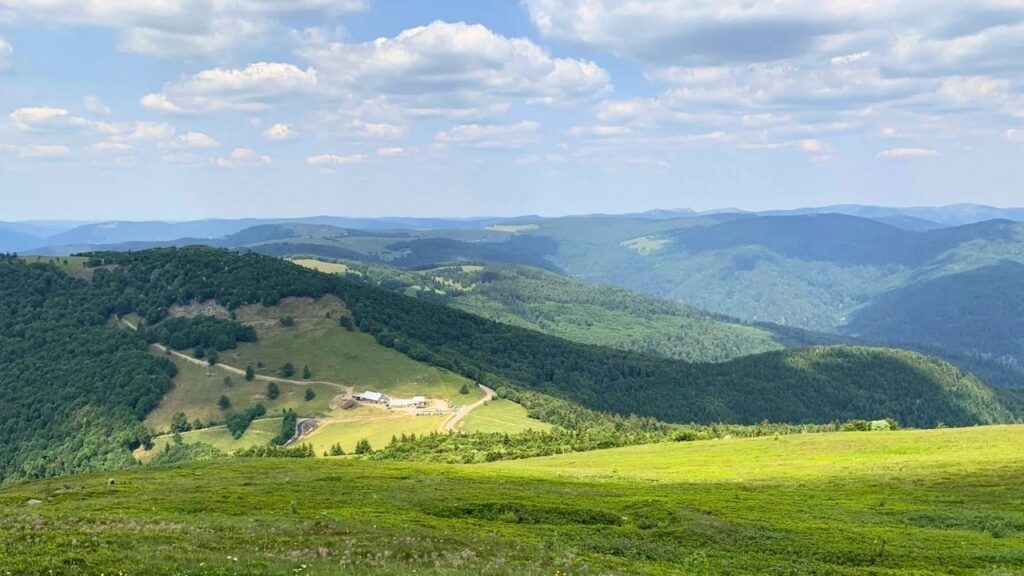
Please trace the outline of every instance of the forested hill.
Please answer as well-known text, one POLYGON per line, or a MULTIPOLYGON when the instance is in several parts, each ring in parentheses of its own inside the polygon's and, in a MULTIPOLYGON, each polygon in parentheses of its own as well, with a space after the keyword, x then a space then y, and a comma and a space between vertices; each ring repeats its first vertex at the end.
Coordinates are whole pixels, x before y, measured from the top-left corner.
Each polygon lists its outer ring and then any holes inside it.
POLYGON ((116 285, 125 294, 126 305, 145 316, 150 323, 160 320, 170 304, 214 299, 231 308, 251 303, 273 304, 285 296, 317 296, 332 293, 342 297, 355 316, 360 329, 374 335, 378 341, 420 360, 428 361, 498 387, 508 385, 540 391, 602 411, 649 416, 673 422, 723 422, 746 423, 761 421, 822 422, 852 418, 895 418, 907 425, 965 424, 1007 421, 1013 417, 986 385, 946 364, 912 353, 860 348, 820 348, 764 354, 721 364, 693 364, 574 343, 397 294, 360 282, 320 273, 271 257, 197 247, 130 253, 95 254, 92 264, 106 266, 93 280, 100 287, 116 285))
POLYGON ((10 257, 0 256, 0 479, 46 476, 124 466, 133 462, 130 450, 145 440, 146 433, 139 423, 170 388, 175 369, 171 362, 148 355, 146 343, 134 333, 105 326, 117 304, 120 291, 114 283, 102 288, 74 280, 51 266, 40 264, 28 265, 10 257))
POLYGON ((835 343, 839 338, 777 327, 745 324, 737 320, 704 312, 688 306, 615 287, 588 283, 537 268, 498 263, 452 264, 421 270, 410 270, 387 266, 348 262, 343 264, 300 259, 296 263, 309 267, 346 274, 393 291, 454 307, 476 315, 581 343, 696 362, 721 362, 742 356, 802 345, 835 343))

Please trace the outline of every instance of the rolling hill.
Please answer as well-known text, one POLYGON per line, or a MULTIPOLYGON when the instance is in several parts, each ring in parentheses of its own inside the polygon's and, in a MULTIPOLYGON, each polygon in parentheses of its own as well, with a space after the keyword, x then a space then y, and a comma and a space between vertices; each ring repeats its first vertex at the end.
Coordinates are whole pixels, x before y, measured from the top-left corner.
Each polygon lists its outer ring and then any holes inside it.
MULTIPOLYGON (((4 258, 0 284, 3 320, 0 391, 3 395, 1 471, 6 479, 121 467, 131 462, 129 452, 150 441, 143 421, 167 399, 179 370, 166 354, 147 352, 147 340, 187 348, 218 350, 225 363, 265 363, 276 372, 254 376, 288 381, 290 375, 275 365, 287 361, 312 368, 310 385, 319 374, 339 381, 359 365, 331 367, 312 353, 319 343, 359 338, 385 354, 485 384, 525 406, 531 415, 569 429, 601 421, 620 430, 656 430, 662 421, 749 424, 766 421, 801 423, 893 417, 906 425, 923 426, 1008 422, 1017 417, 987 386, 947 364, 909 352, 843 347, 771 352, 717 364, 697 364, 584 345, 508 325, 260 255, 199 247, 93 255, 91 283, 70 278, 55 265, 4 258), (317 300, 338 297, 338 309, 282 320, 291 313, 272 309, 305 299, 317 300), (224 316, 179 316, 171 323, 172 307, 201 310, 215 302, 224 316), (137 333, 109 321, 114 313, 145 323, 137 333), (645 416, 649 419, 608 419, 598 413, 645 416), (336 322, 350 314, 354 319, 351 333, 336 322), (301 330, 303 326, 326 331, 310 340, 301 330), (252 335, 239 320, 270 331, 252 335)), ((256 401, 250 393, 228 399, 244 408, 256 401)), ((335 384, 359 386, 368 375, 335 384)), ((206 385, 226 386, 218 376, 206 385)))

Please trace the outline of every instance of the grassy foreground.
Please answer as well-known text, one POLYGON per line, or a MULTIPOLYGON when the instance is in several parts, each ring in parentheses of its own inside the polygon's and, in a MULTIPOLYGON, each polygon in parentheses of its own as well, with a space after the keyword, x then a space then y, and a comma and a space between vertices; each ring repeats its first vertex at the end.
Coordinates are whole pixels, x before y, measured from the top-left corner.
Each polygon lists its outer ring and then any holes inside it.
POLYGON ((1024 427, 1003 426, 952 430, 831 434, 662 445, 478 466, 412 465, 341 459, 294 460, 233 460, 55 479, 0 489, 0 574, 455 574, 476 575, 519 574, 802 574, 869 575, 965 574, 992 576, 1024 574, 1024 427))

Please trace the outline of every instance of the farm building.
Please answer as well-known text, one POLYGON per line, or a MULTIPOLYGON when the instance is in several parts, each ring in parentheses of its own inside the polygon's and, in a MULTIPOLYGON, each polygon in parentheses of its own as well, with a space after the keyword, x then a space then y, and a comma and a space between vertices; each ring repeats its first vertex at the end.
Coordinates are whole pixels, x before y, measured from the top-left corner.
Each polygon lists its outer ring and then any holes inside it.
POLYGON ((425 408, 428 404, 428 400, 422 396, 417 396, 410 399, 391 399, 388 405, 391 408, 408 408, 406 407, 425 408))
POLYGON ((360 393, 353 394, 353 398, 358 401, 387 405, 391 400, 387 395, 377 392, 368 391, 360 393))

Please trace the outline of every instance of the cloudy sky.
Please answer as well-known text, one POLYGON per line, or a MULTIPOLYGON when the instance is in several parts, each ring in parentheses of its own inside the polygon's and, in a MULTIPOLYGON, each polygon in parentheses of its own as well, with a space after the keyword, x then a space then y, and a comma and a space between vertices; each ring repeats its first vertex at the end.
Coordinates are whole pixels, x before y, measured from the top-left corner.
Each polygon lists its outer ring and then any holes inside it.
POLYGON ((969 201, 1005 205, 1024 205, 1024 0, 1001 0, 210 0, 0 0, 0 220, 300 215, 491 215, 620 212, 656 208, 776 208, 843 203, 930 205, 969 201))

